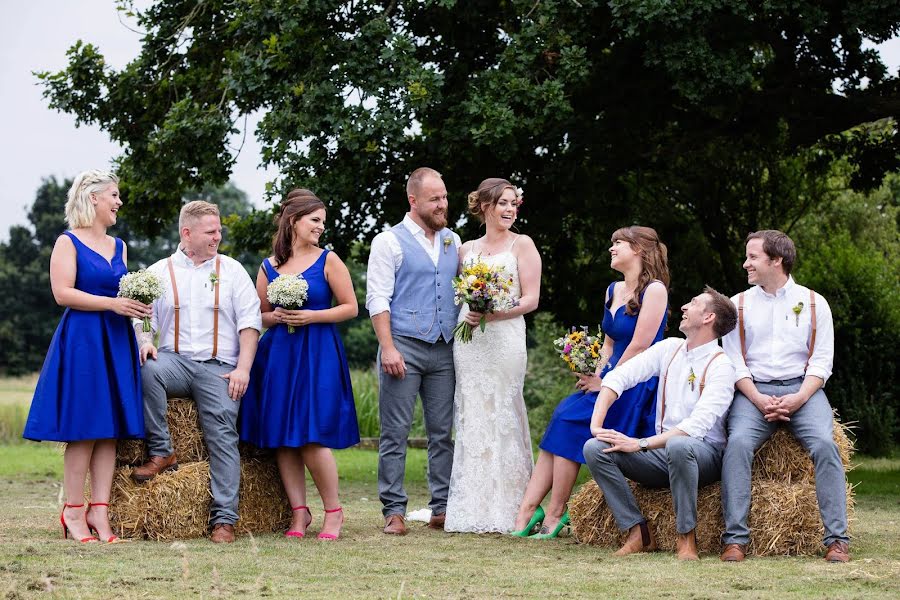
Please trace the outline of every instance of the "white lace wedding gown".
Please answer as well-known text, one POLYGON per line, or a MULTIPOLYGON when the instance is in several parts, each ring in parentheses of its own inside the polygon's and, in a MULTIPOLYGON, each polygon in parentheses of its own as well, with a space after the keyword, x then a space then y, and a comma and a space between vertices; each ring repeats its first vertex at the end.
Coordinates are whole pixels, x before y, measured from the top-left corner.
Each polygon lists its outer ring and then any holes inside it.
MULTIPOLYGON (((460 532, 508 532, 513 530, 515 517, 531 473, 533 462, 528 420, 523 395, 523 385, 527 361, 525 324, 523 316, 488 323, 483 333, 476 327, 470 343, 454 342, 453 352, 456 375, 455 402, 455 447, 446 516, 445 530, 460 532)), ((513 276, 513 295, 518 298, 520 294, 517 260, 509 246, 506 252, 479 258, 492 265, 501 265, 513 276)), ((474 247, 464 261, 469 264, 480 257, 474 247)), ((469 310, 464 304, 459 317, 460 322, 469 310)))

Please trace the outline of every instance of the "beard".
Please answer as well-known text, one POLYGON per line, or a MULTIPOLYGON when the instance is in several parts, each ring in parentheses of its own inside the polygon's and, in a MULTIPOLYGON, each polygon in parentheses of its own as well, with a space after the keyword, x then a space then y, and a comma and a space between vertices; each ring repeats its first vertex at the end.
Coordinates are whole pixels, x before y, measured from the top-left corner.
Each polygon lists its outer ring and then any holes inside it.
POLYGON ((447 226, 447 215, 445 211, 437 214, 431 213, 432 214, 419 213, 419 216, 428 228, 434 231, 439 231, 447 226))

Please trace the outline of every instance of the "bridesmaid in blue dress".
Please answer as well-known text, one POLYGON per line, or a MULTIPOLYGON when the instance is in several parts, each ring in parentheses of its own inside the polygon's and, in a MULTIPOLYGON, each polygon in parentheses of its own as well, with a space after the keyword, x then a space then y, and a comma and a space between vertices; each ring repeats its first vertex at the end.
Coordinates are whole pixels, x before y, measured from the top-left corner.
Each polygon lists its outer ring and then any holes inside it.
POLYGON ((257 278, 257 290, 261 303, 263 326, 269 328, 260 341, 251 373, 250 385, 242 402, 239 430, 241 439, 264 448, 277 448, 276 456, 283 483, 293 511, 292 523, 285 536, 303 538, 313 517, 307 505, 304 467, 308 469, 323 500, 325 515, 319 539, 332 540, 339 538, 343 517, 338 492, 338 472, 332 449, 346 448, 359 442, 359 432, 348 366, 343 345, 335 324, 356 317, 358 306, 348 269, 336 254, 318 246, 324 228, 326 213, 324 204, 310 190, 299 189, 291 191, 282 203, 273 248, 274 256, 264 260, 257 278), (308 299, 300 311, 271 306, 267 297, 267 285, 281 274, 299 274, 309 283, 308 299), (295 326, 295 331, 289 334, 288 325, 295 326))
POLYGON ((77 177, 69 190, 65 213, 70 229, 58 238, 50 258, 50 283, 56 303, 67 308, 53 336, 35 391, 23 435, 29 440, 68 442, 64 455, 64 489, 66 497, 60 520, 64 534, 84 542, 99 540, 90 534, 93 529, 103 541, 111 542, 117 539, 110 528, 107 511, 114 471, 117 439, 144 438, 144 429, 139 354, 130 319, 150 316, 151 306, 117 296, 119 279, 126 274, 126 249, 122 240, 107 235, 107 229, 116 223, 118 209, 121 205, 116 175, 100 171, 86 171, 77 177), (91 476, 91 504, 84 510, 84 485, 88 471, 91 476))
MULTIPOLYGON (((590 422, 596 398, 605 374, 663 338, 667 318, 669 277, 666 248, 652 228, 633 226, 617 230, 612 236, 611 267, 624 275, 624 281, 612 283, 606 290, 604 315, 601 327, 605 335, 602 354, 609 357, 608 363, 599 365, 594 376, 580 375, 576 386, 579 391, 563 400, 555 410, 540 445, 540 452, 516 519, 516 536, 527 537, 540 522, 543 526, 535 536, 541 539, 556 537, 569 520, 566 505, 583 462, 582 446, 591 437, 590 422), (552 493, 546 511, 539 505, 548 492, 552 493)), ((604 426, 625 432, 632 437, 646 437, 654 434, 655 398, 658 382, 657 377, 625 392, 617 402, 622 407, 606 416, 604 426)))

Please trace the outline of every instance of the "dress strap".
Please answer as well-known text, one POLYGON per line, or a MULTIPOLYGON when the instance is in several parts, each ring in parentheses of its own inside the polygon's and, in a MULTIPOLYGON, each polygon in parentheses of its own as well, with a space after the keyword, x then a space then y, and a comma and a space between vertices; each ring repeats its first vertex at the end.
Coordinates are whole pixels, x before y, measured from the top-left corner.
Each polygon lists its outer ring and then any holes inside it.
POLYGON ((511 252, 513 247, 521 236, 519 234, 515 234, 515 235, 512 241, 506 250, 507 252, 511 252))
POLYGON ((115 238, 115 242, 116 250, 113 259, 117 256, 121 258, 123 254, 124 246, 124 242, 119 237, 115 238))
POLYGON ((266 273, 267 277, 270 281, 275 278, 277 278, 279 274, 272 265, 268 257, 263 260, 263 261, 261 266, 266 273))

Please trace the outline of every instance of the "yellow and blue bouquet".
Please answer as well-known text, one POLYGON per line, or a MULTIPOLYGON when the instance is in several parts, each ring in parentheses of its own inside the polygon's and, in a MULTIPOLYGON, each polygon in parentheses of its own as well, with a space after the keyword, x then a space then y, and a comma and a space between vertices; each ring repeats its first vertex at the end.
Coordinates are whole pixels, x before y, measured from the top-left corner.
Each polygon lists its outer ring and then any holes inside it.
MULTIPOLYGON (((452 284, 455 294, 454 302, 458 305, 465 302, 471 311, 483 313, 480 322, 480 328, 483 333, 486 325, 486 314, 508 310, 518 305, 518 300, 512 296, 510 291, 514 281, 504 268, 489 265, 481 260, 480 255, 478 260, 464 266, 461 274, 453 279, 452 284)), ((461 342, 466 343, 472 341, 473 327, 464 321, 460 321, 454 330, 454 337, 461 342)))
POLYGON ((598 363, 605 357, 602 353, 602 334, 599 328, 596 336, 591 335, 585 325, 580 328, 572 327, 567 335, 554 340, 554 344, 559 350, 559 354, 571 371, 582 374, 591 375, 595 373, 598 363))

